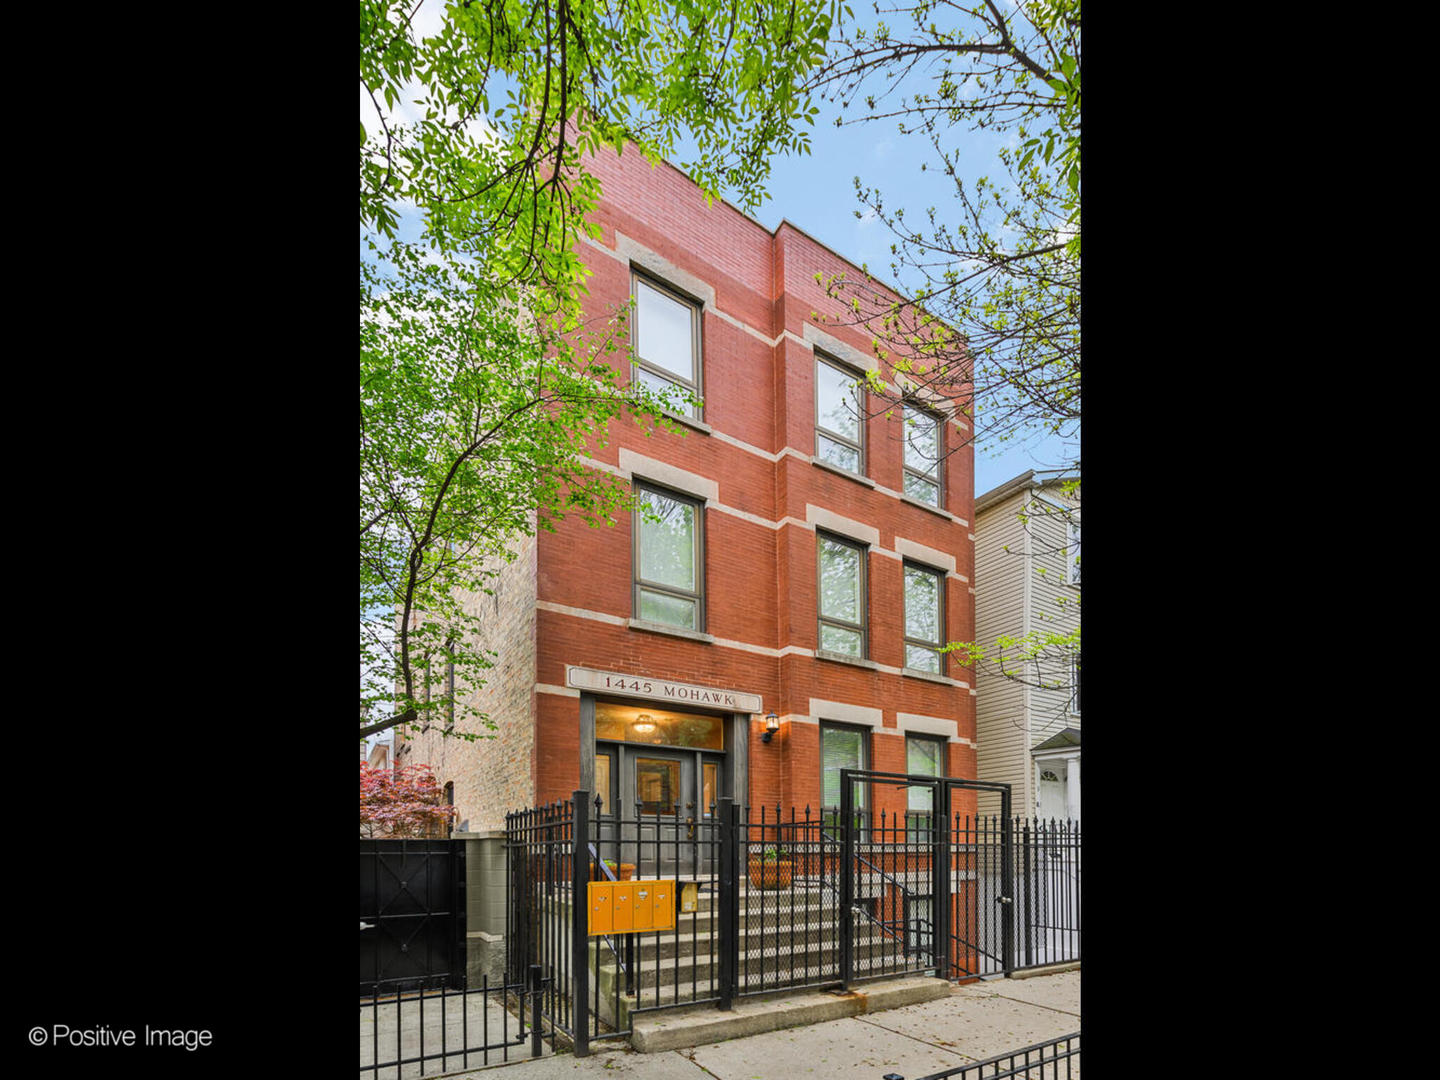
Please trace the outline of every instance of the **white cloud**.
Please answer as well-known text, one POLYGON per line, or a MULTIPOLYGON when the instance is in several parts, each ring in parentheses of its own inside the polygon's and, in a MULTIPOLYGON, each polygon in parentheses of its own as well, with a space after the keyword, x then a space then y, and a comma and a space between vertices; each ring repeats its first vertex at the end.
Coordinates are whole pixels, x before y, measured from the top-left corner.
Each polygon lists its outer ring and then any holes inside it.
MULTIPOLYGON (((385 108, 383 94, 377 87, 373 102, 369 91, 364 85, 360 86, 360 120, 371 137, 383 138, 383 130, 375 102, 380 102, 385 111, 385 123, 393 132, 400 128, 416 124, 425 118, 425 107, 416 103, 424 94, 423 87, 413 80, 403 85, 393 109, 385 108)), ((444 26, 444 0, 423 0, 411 20, 413 36, 417 43, 425 38, 437 35, 444 26)), ((483 146, 496 147, 499 142, 496 130, 485 116, 479 115, 467 121, 466 132, 483 146)))

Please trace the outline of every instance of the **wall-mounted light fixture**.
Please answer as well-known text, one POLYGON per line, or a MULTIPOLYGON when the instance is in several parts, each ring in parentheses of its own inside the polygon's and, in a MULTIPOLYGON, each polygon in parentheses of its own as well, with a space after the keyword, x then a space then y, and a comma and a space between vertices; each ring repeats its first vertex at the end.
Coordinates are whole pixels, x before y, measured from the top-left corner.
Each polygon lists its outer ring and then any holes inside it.
POLYGON ((651 715, 642 713, 635 720, 632 725, 632 728, 637 734, 646 735, 652 734, 656 729, 656 725, 651 715))
POLYGON ((779 729, 779 718, 775 712, 771 711, 766 717, 766 729, 762 736, 762 742, 767 744, 770 743, 774 735, 779 729))

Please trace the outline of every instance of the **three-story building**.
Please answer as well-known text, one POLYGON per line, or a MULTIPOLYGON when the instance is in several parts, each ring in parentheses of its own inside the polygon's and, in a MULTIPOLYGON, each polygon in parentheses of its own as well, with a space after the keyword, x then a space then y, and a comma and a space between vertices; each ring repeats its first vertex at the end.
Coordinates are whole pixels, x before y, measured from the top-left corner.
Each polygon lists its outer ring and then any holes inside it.
MULTIPOLYGON (((975 699, 970 672, 940 646, 974 638, 973 466, 968 421, 954 401, 916 394, 889 411, 854 387, 869 368, 895 383, 864 330, 815 318, 836 308, 816 277, 859 269, 787 221, 771 231, 723 201, 712 205, 678 169, 608 152, 591 163, 605 191, 596 216, 602 236, 585 244, 592 312, 613 311, 632 298, 633 378, 692 389, 704 405, 683 417, 684 437, 617 422, 589 464, 627 480, 660 520, 633 514, 597 530, 572 519, 523 542, 490 596, 472 597, 498 659, 476 701, 499 726, 493 737, 472 742, 422 735, 400 761, 427 761, 453 790, 460 829, 501 827, 506 811, 564 799, 579 787, 598 793, 604 814, 700 817, 725 794, 753 807, 829 808, 838 804, 840 767, 975 778, 975 699)), ((903 791, 876 788, 865 809, 892 815, 916 811, 903 791)))

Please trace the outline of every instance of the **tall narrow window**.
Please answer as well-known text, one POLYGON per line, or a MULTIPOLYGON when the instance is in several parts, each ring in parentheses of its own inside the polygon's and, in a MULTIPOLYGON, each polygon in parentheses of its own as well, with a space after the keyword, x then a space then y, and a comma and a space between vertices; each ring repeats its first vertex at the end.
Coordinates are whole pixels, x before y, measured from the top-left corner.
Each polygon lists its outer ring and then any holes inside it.
POLYGON ((936 416, 907 403, 903 408, 903 419, 905 430, 903 462, 904 466, 903 484, 904 494, 918 501, 937 507, 942 505, 940 463, 942 456, 942 423, 936 416))
POLYGON ((815 364, 816 458, 827 463, 856 474, 864 474, 863 386, 858 382, 860 376, 818 356, 815 364))
POLYGON ((1072 689, 1071 712, 1076 715, 1081 715, 1081 657, 1078 652, 1072 659, 1072 689))
MULTIPOLYGON (((636 274, 633 279, 635 306, 634 317, 634 378, 655 390, 662 391, 674 387, 684 388, 698 398, 701 393, 700 313, 696 304, 636 274)), ((696 418, 700 415, 699 407, 687 408, 679 407, 679 411, 696 418)))
POLYGON ((447 713, 446 730, 453 732, 455 725, 455 666, 453 654, 454 639, 446 640, 445 649, 447 656, 447 713))
POLYGON ((649 487, 636 485, 640 504, 634 514, 633 531, 635 537, 633 607, 635 617, 642 620, 698 631, 704 628, 702 506, 697 502, 649 487), (657 521, 648 519, 647 513, 659 516, 657 521))
POLYGON ((867 654, 866 611, 866 550, 863 546, 818 533, 819 650, 863 659, 867 654))
POLYGON ((944 674, 944 658, 939 649, 945 643, 944 594, 944 573, 906 562, 904 569, 905 667, 937 674, 944 674))
MULTIPOLYGON (((837 821, 841 803, 840 769, 844 768, 867 769, 869 757, 869 731, 864 728, 821 722, 820 726, 821 746, 821 779, 823 816, 827 827, 833 827, 837 821)), ((856 783, 855 788, 855 805, 857 825, 863 822, 868 784, 856 783)))
POLYGON ((1079 520, 1073 517, 1067 521, 1067 547, 1066 551, 1067 567, 1067 583, 1079 587, 1081 583, 1080 553, 1081 543, 1081 526, 1079 520))
MULTIPOLYGON (((942 738, 906 734, 907 774, 939 777, 946 775, 944 764, 946 743, 942 738)), ((908 789, 907 828, 921 841, 927 840, 933 815, 932 789, 912 786, 908 789)))

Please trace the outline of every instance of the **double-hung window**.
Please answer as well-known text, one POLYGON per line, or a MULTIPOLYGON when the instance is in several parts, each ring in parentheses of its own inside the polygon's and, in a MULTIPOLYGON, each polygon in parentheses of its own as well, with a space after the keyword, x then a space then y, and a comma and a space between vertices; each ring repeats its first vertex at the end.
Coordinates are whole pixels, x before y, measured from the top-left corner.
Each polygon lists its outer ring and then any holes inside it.
POLYGON ((867 656, 866 610, 867 606, 866 577, 867 550, 863 545, 826 534, 817 532, 818 566, 818 639, 820 651, 862 658, 867 656))
MULTIPOLYGON (((906 774, 939 777, 946 776, 944 763, 946 743, 943 738, 921 735, 906 734, 906 774)), ((928 842, 934 810, 932 788, 913 786, 908 789, 907 810, 907 826, 913 840, 920 842, 928 842)))
POLYGON ((939 650, 945 643, 945 577, 943 572, 907 562, 903 566, 904 596, 904 666, 910 669, 943 675, 945 671, 944 656, 939 650))
POLYGON ((633 518, 634 550, 633 611, 637 619, 697 631, 704 629, 703 504, 664 490, 636 483, 637 505, 633 518))
MULTIPOLYGON (((697 398, 701 397, 701 322, 699 308, 695 303, 637 274, 632 276, 634 301, 634 378, 654 390, 661 392, 675 388, 687 391, 697 398)), ((699 419, 700 408, 677 405, 676 412, 699 419)))
POLYGON ((863 395, 864 391, 859 375, 817 354, 815 364, 815 406, 816 414, 815 455, 818 460, 855 474, 863 475, 865 470, 864 451, 863 395))
POLYGON ((1081 543, 1081 525, 1078 519, 1071 517, 1067 522, 1067 546, 1066 550, 1067 568, 1067 583, 1076 586, 1081 586, 1081 569, 1080 565, 1081 543))
MULTIPOLYGON (((825 827, 833 828, 839 819, 839 812, 842 807, 840 769, 868 769, 870 731, 865 728, 822 721, 820 725, 821 757, 821 802, 825 827)), ((856 783, 854 793, 855 823, 863 828, 868 783, 856 783)))
POLYGON ((907 402, 903 407, 903 420, 905 432, 903 460, 904 469, 903 488, 905 496, 938 508, 943 505, 940 463, 943 456, 942 437, 943 424, 938 417, 907 402))

